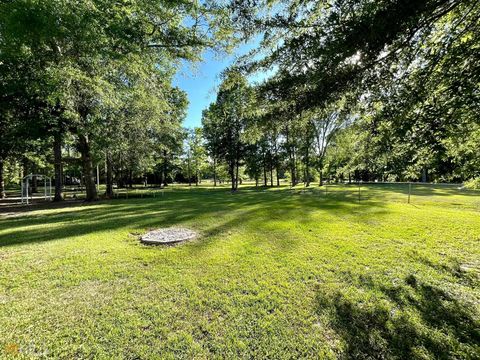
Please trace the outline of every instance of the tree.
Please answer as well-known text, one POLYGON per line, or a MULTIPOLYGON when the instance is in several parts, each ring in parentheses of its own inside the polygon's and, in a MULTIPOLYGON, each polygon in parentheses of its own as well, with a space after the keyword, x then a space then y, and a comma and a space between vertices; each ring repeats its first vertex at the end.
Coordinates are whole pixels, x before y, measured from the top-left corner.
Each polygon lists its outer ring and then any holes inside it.
POLYGON ((188 141, 188 147, 190 151, 192 163, 192 173, 194 176, 196 187, 201 181, 201 171, 204 166, 206 159, 206 150, 203 144, 202 129, 197 127, 193 129, 189 132, 188 141))
POLYGON ((480 70, 477 62, 480 6, 478 2, 465 0, 443 1, 436 0, 414 1, 357 1, 353 0, 324 2, 313 1, 299 2, 292 0, 273 6, 271 2, 251 2, 235 1, 233 9, 236 23, 247 38, 263 34, 260 48, 240 60, 239 65, 246 73, 269 70, 274 73, 258 87, 258 92, 270 105, 268 111, 284 125, 285 148, 293 184, 297 182, 297 161, 300 149, 305 170, 309 169, 309 145, 295 133, 293 123, 302 123, 305 112, 324 113, 316 125, 316 142, 317 164, 321 178, 326 145, 334 139, 335 129, 329 129, 329 116, 335 116, 335 107, 347 97, 349 101, 342 112, 347 113, 342 118, 351 120, 346 126, 361 133, 354 137, 357 153, 352 153, 349 167, 357 172, 357 176, 368 179, 379 178, 415 179, 420 178, 438 181, 457 181, 479 175, 475 169, 478 157, 472 156, 478 146, 478 117, 473 109, 478 108, 478 87, 480 70), (458 146, 467 137, 466 146, 458 146))
POLYGON ((225 161, 228 166, 228 170, 231 182, 231 188, 232 192, 238 190, 239 176, 239 169, 245 148, 245 143, 244 134, 247 122, 247 118, 251 115, 254 101, 254 93, 252 88, 248 84, 246 79, 240 72, 235 69, 230 69, 224 72, 222 76, 223 80, 220 86, 215 105, 210 107, 211 112, 209 112, 205 120, 210 128, 207 131, 207 143, 212 137, 212 127, 216 126, 218 130, 215 134, 215 143, 209 143, 208 148, 218 150, 218 157, 225 161))
POLYGON ((217 168, 218 162, 220 158, 222 144, 221 129, 219 125, 221 116, 219 106, 215 103, 211 103, 207 109, 203 110, 202 115, 202 123, 203 135, 205 139, 205 147, 208 154, 212 162, 214 186, 217 186, 217 168))
POLYGON ((44 133, 46 115, 43 109, 43 102, 38 97, 39 90, 35 87, 28 84, 28 79, 35 76, 34 71, 36 69, 23 59, 17 59, 7 54, 0 53, 0 198, 6 197, 4 185, 4 167, 5 163, 8 159, 12 160, 21 156, 22 152, 26 152, 32 144, 40 135, 44 133))
MULTIPOLYGON (((3 2, 0 6, 1 38, 0 47, 0 64, 7 56, 37 64, 38 78, 49 84, 48 93, 43 95, 40 104, 47 109, 52 109, 50 116, 57 119, 55 142, 55 152, 58 164, 59 146, 62 136, 61 131, 68 131, 74 135, 81 158, 88 200, 95 200, 97 196, 93 175, 95 142, 100 136, 100 131, 108 122, 104 114, 118 113, 109 109, 115 106, 116 92, 123 93, 122 89, 130 86, 129 81, 138 77, 137 71, 151 74, 157 82, 155 86, 166 85, 155 73, 171 68, 179 59, 198 60, 200 53, 207 47, 220 48, 225 47, 230 36, 229 24, 226 20, 226 10, 216 4, 179 2, 169 4, 140 0, 119 3, 112 0, 93 0, 88 2, 23 0, 12 2, 3 2), (121 77, 111 76, 111 69, 121 77)), ((171 81, 171 73, 165 78, 171 81)))
POLYGON ((313 148, 315 148, 317 169, 319 176, 319 186, 323 186, 323 171, 325 156, 329 146, 332 140, 338 131, 348 124, 350 108, 346 106, 346 99, 343 99, 328 108, 314 112, 310 112, 307 114, 308 120, 314 135, 314 141, 313 148))
POLYGON ((408 49, 415 43, 422 43, 424 34, 428 34, 439 20, 450 14, 466 1, 417 0, 375 1, 377 2, 353 0, 325 2, 311 1, 299 2, 292 0, 280 6, 270 6, 269 2, 235 2, 234 12, 239 31, 243 31, 246 36, 256 36, 258 31, 264 33, 263 46, 267 55, 259 59, 257 55, 245 66, 252 70, 276 68, 276 76, 270 78, 263 86, 264 90, 280 95, 285 99, 294 101, 298 109, 312 109, 339 98, 345 92, 360 84, 363 76, 372 69, 382 67, 388 68, 400 52, 408 49), (265 11, 274 13, 270 16, 265 16, 265 11))

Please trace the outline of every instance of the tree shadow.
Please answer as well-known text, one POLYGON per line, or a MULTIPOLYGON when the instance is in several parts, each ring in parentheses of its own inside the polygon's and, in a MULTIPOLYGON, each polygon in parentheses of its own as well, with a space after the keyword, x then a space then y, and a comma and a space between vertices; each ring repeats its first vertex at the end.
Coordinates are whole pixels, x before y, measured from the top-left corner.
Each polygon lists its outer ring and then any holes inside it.
MULTIPOLYGON (((100 201, 90 204, 74 202, 65 203, 64 206, 53 204, 51 213, 31 213, 29 211, 51 209, 45 205, 29 208, 27 212, 21 209, 18 217, 0 218, 0 247, 22 244, 55 240, 124 228, 140 231, 155 227, 179 226, 185 224, 195 225, 197 219, 216 218, 210 225, 202 225, 202 234, 206 238, 230 231, 245 224, 264 226, 273 216, 279 219, 294 219, 300 223, 309 221, 312 210, 321 209, 340 217, 346 214, 357 213, 358 221, 368 220, 362 209, 369 205, 352 203, 348 200, 326 199, 315 197, 293 197, 283 191, 269 192, 247 191, 234 194, 230 194, 223 189, 198 191, 188 190, 180 190, 154 198, 140 198, 100 201), (70 211, 71 206, 77 206, 70 211)), ((381 206, 375 209, 377 215, 385 211, 381 206)), ((198 249, 204 245, 196 245, 198 249)))
POLYGON ((430 284, 421 282, 413 275, 408 275, 401 284, 387 285, 377 282, 368 277, 360 277, 355 287, 348 286, 332 288, 327 286, 319 289, 316 299, 316 313, 327 316, 329 324, 343 341, 345 345, 343 356, 348 359, 423 359, 427 358, 446 359, 458 358, 467 359, 480 359, 480 320, 474 304, 463 299, 461 295, 430 284))
MULTIPOLYGON (((411 183, 411 196, 424 197, 441 197, 462 196, 480 198, 480 191, 461 187, 459 184, 435 184, 411 183)), ((391 194, 407 197, 409 193, 409 187, 408 183, 360 183, 361 193, 365 196, 382 196, 386 198, 391 194)), ((358 183, 352 183, 350 184, 336 184, 328 185, 328 188, 332 190, 330 193, 354 192, 358 192, 358 183)))

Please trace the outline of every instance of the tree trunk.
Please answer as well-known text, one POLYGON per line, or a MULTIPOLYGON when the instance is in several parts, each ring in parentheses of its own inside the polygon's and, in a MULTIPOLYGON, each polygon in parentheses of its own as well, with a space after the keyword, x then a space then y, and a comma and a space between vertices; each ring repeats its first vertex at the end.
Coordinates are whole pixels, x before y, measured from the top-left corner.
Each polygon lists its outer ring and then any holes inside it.
POLYGON ((425 183, 427 182, 428 178, 427 174, 427 170, 426 167, 423 167, 422 170, 422 182, 425 183))
POLYGON ((217 186, 217 182, 216 167, 216 159, 214 156, 213 161, 213 170, 214 184, 215 188, 217 186))
MULTIPOLYGON (((319 155, 318 171, 319 173, 319 185, 320 187, 323 186, 323 156, 319 155)), ((349 174, 350 176, 350 173, 349 174)))
POLYGON ((234 192, 235 190, 235 164, 232 162, 229 166, 230 177, 231 179, 231 191, 234 192))
POLYGON ((107 198, 111 198, 114 196, 113 189, 113 166, 111 154, 108 150, 106 153, 106 192, 105 194, 107 198))
POLYGON ((189 186, 191 186, 191 179, 190 164, 190 158, 188 158, 188 165, 187 163, 188 170, 187 168, 188 180, 189 186))
POLYGON ((305 174, 306 180, 305 178, 306 187, 309 187, 310 183, 310 164, 309 151, 308 146, 306 151, 305 168, 305 174))
MULTIPOLYGON (((278 151, 277 140, 275 140, 274 143, 275 144, 274 149, 273 164, 275 169, 276 177, 276 186, 278 187, 280 186, 279 169, 279 160, 278 151)), ((277 139, 277 135, 275 135, 275 139, 277 139)))
POLYGON ((53 146, 54 156, 54 162, 55 184, 55 192, 53 202, 59 202, 64 199, 63 192, 63 172, 62 149, 62 135, 58 130, 54 135, 54 142, 53 146))
POLYGON ((4 163, 3 159, 0 158, 0 199, 2 199, 6 198, 5 186, 4 177, 4 163))
POLYGON ((93 172, 93 167, 90 150, 90 145, 89 141, 87 137, 83 135, 79 135, 79 149, 81 156, 82 166, 83 172, 83 176, 86 189, 86 201, 93 201, 98 200, 98 196, 94 179, 93 172))
POLYGON ((23 173, 22 179, 26 176, 28 175, 28 170, 29 172, 28 165, 28 161, 25 157, 22 159, 22 163, 23 173))
POLYGON ((264 186, 266 187, 268 185, 267 174, 266 166, 265 155, 264 158, 263 168, 264 182, 264 186))
POLYGON ((239 178, 239 162, 237 158, 236 163, 236 174, 235 179, 236 183, 235 186, 235 190, 238 190, 239 178))
MULTIPOLYGON (((33 194, 38 192, 38 180, 36 176, 33 176, 32 178, 31 193, 33 194)), ((34 166, 33 170, 36 174, 37 170, 36 166, 34 166)))
POLYGON ((296 163, 295 154, 295 150, 296 149, 292 148, 291 155, 291 172, 292 182, 292 186, 296 186, 297 182, 296 173, 296 163))
POLYGON ((163 185, 164 187, 168 186, 167 171, 168 171, 167 156, 167 152, 165 149, 163 152, 164 161, 162 167, 162 171, 163 185))
POLYGON ((297 181, 296 176, 295 161, 295 146, 290 143, 290 134, 289 127, 287 124, 286 131, 286 139, 287 151, 289 159, 289 164, 291 179, 291 186, 295 186, 297 181))
POLYGON ((274 186, 273 177, 273 164, 274 163, 270 162, 270 183, 272 188, 274 186))

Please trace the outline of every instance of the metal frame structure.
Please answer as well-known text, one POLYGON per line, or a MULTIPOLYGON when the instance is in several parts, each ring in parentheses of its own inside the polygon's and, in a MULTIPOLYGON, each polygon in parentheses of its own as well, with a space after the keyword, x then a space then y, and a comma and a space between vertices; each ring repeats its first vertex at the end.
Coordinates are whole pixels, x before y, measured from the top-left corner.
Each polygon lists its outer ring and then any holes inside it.
MULTIPOLYGON (((28 206, 29 202, 29 184, 30 180, 34 177, 41 179, 43 178, 44 182, 44 194, 45 200, 51 200, 52 188, 52 186, 51 177, 45 175, 39 174, 29 174, 22 179, 21 188, 21 202, 22 204, 26 203, 28 206), (48 181, 48 196, 47 193, 47 179, 48 181)), ((31 200, 32 202, 33 200, 33 194, 30 194, 31 200)))

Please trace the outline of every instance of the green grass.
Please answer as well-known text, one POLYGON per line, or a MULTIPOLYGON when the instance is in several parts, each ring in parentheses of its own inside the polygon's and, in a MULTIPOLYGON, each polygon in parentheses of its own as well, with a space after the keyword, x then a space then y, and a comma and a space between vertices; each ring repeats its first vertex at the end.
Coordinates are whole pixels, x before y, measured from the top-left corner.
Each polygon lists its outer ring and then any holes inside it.
POLYGON ((243 188, 238 194, 229 194, 225 188, 175 189, 148 196, 104 201, 89 205, 81 203, 0 215, 0 357, 25 358, 189 358, 377 358, 420 359, 437 358, 480 359, 480 197, 478 192, 465 192, 452 187, 415 187, 411 204, 407 204, 408 187, 397 185, 362 185, 360 202, 356 186, 328 186, 326 197, 323 189, 291 190, 286 188, 263 191, 243 188), (199 231, 202 236, 193 242, 173 247, 150 247, 139 244, 138 235, 152 227, 185 226, 199 231))

